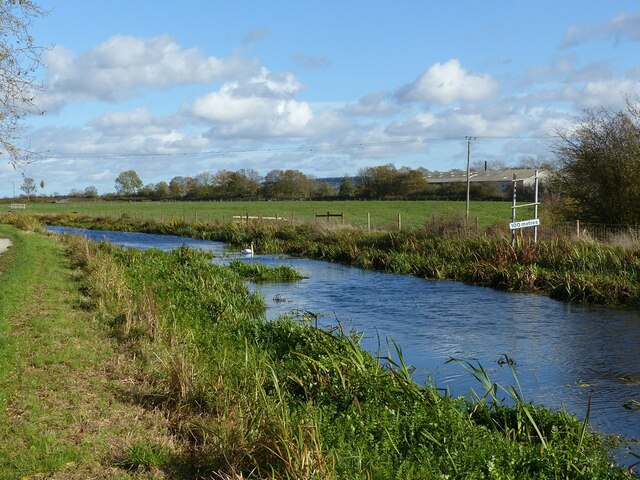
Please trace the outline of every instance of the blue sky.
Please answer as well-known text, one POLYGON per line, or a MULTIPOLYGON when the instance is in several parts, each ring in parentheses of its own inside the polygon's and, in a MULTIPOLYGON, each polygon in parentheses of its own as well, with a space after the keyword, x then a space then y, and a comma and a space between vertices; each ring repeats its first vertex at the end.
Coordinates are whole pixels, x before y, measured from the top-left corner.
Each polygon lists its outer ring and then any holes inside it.
POLYGON ((14 182, 17 192, 23 175, 45 180, 45 195, 96 186, 100 193, 112 192, 117 173, 134 168, 145 184, 224 169, 256 168, 262 175, 273 169, 294 168, 317 177, 356 174, 361 167, 385 164, 441 170, 466 167, 466 136, 477 136, 472 148, 472 161, 512 165, 526 158, 549 158, 557 129, 571 127, 586 108, 624 108, 624 96, 640 95, 640 7, 636 1, 494 1, 490 2, 282 1, 111 1, 41 0, 50 15, 37 20, 32 33, 37 43, 48 47, 40 77, 44 87, 36 99, 46 115, 26 118, 25 141, 43 157, 17 171, 5 161, 0 166, 0 196, 11 196, 14 182))

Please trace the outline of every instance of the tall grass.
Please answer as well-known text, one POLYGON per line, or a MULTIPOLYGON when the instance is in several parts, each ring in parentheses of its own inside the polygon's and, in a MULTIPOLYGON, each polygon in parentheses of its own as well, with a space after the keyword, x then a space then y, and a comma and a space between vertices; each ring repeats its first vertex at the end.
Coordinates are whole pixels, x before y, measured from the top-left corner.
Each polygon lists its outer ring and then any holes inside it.
MULTIPOLYGON (((264 302, 259 296, 249 293, 240 275, 231 269, 211 264, 209 254, 183 248, 170 253, 155 251, 130 251, 104 244, 96 246, 80 239, 68 239, 70 251, 85 273, 87 288, 103 317, 131 353, 142 362, 146 375, 135 398, 150 408, 164 409, 185 449, 174 455, 137 445, 121 463, 134 467, 142 462, 158 463, 168 469, 172 461, 189 466, 190 478, 350 479, 355 478, 623 478, 622 469, 610 466, 604 438, 585 431, 582 423, 563 412, 552 412, 523 403, 518 407, 503 405, 492 411, 486 402, 442 396, 433 386, 414 383, 399 346, 392 345, 393 357, 375 358, 361 349, 358 336, 340 329, 327 331, 288 317, 270 323, 264 320, 264 302)), ((421 240, 400 236, 391 238, 363 236, 349 246, 365 250, 381 244, 420 248, 421 240)), ((287 236, 297 230, 270 232, 269 238, 280 246, 278 235, 287 236)), ((333 253, 318 241, 312 247, 327 255, 333 253)), ((396 259, 400 269, 404 260, 396 259)))
MULTIPOLYGON (((452 219, 426 223, 422 228, 396 232, 370 232, 360 229, 323 224, 279 225, 264 223, 204 225, 176 221, 165 223, 117 218, 95 218, 70 215, 46 218, 47 222, 79 227, 180 235, 194 238, 223 241, 236 245, 244 245, 254 241, 264 253, 286 253, 396 273, 406 273, 428 278, 457 280, 508 291, 541 293, 560 300, 603 305, 640 306, 640 249, 634 246, 626 247, 590 242, 559 239, 535 243, 521 238, 513 245, 503 229, 490 229, 482 233, 467 229, 462 221, 452 219)), ((25 222, 24 216, 16 216, 12 221, 25 222)))

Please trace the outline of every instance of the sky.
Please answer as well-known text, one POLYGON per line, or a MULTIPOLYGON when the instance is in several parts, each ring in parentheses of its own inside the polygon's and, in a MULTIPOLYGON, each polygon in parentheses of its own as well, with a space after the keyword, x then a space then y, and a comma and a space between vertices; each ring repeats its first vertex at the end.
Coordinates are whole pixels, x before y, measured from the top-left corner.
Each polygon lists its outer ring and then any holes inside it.
POLYGON ((274 169, 296 169, 317 178, 357 174, 361 168, 387 164, 441 171, 466 168, 468 137, 475 137, 469 148, 472 163, 516 165, 527 159, 552 159, 558 131, 575 125, 589 108, 625 109, 625 98, 640 94, 640 5, 637 0, 437 1, 341 1, 93 0, 39 0, 48 15, 36 20, 31 32, 37 44, 46 47, 35 101, 44 114, 24 118, 23 143, 40 154, 29 164, 15 170, 4 155, 0 159, 0 197, 18 194, 24 175, 46 183, 41 194, 64 194, 94 185, 100 193, 112 192, 119 172, 134 169, 145 184, 222 170, 256 169, 262 175, 274 169))

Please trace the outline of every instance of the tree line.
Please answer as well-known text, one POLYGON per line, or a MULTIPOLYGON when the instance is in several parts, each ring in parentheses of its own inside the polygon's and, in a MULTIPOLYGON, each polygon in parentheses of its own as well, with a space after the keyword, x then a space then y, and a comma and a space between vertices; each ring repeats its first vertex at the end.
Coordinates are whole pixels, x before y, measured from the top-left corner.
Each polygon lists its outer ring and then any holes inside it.
MULTIPOLYGON (((458 184, 429 184, 426 169, 422 168, 413 169, 408 167, 397 168, 391 164, 360 169, 358 175, 351 177, 346 175, 339 179, 317 179, 294 169, 282 170, 278 169, 272 170, 263 177, 254 169, 241 169, 236 171, 222 170, 215 172, 203 172, 193 177, 185 176, 177 176, 168 181, 145 185, 134 170, 122 171, 115 180, 116 197, 133 197, 153 199, 194 200, 232 200, 265 199, 285 200, 296 199, 376 199, 384 200, 397 199, 403 200, 442 197, 453 199, 463 199, 466 194, 466 185, 458 184)), ((505 198, 496 185, 488 184, 474 184, 471 191, 475 198, 505 198)), ((93 188, 89 191, 87 196, 95 196, 93 188)))

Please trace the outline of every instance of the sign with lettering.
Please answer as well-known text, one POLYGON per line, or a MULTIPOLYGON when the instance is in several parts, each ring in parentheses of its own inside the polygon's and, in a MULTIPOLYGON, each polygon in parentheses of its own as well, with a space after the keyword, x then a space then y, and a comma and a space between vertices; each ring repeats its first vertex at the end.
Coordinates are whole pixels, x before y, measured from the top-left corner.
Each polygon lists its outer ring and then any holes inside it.
POLYGON ((540 219, 533 219, 529 220, 526 220, 515 222, 509 224, 509 228, 512 230, 529 227, 539 226, 540 224, 540 219))

